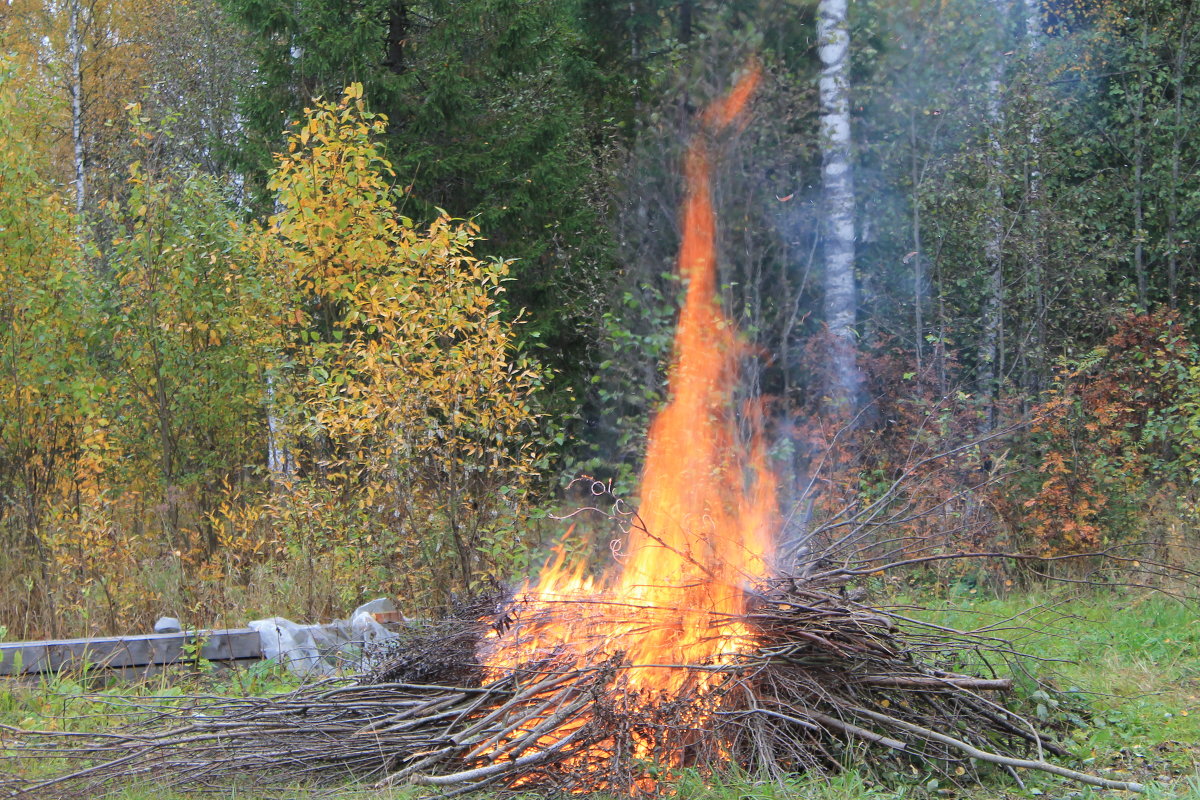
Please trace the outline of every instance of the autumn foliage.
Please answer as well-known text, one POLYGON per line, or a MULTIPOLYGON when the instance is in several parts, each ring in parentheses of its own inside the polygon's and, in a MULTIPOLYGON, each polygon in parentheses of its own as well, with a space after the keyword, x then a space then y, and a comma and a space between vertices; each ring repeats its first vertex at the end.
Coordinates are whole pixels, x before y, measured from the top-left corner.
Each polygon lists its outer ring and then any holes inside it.
MULTIPOLYGON (((543 375, 537 364, 519 351, 509 323, 501 318, 501 301, 509 266, 504 260, 475 258, 470 251, 480 235, 473 223, 454 220, 443 214, 421 229, 397 211, 404 198, 392 185, 394 173, 371 139, 384 130, 385 120, 364 109, 361 87, 351 85, 340 103, 318 103, 292 134, 271 183, 281 205, 260 248, 289 294, 278 367, 279 395, 291 401, 291 439, 282 446, 295 451, 307 443, 310 481, 336 488, 343 499, 367 515, 397 550, 392 569, 419 562, 429 573, 421 592, 439 596, 450 586, 469 587, 482 576, 513 568, 524 534, 520 501, 537 478, 547 449, 537 398, 543 375), (447 574, 441 552, 451 555, 455 568, 447 574)), ((295 476, 274 476, 286 484, 295 476)))
MULTIPOLYGON (((104 202, 106 239, 90 254, 76 240, 77 221, 37 168, 40 130, 5 114, 0 149, 0 267, 3 271, 0 413, 0 528, 6 547, 0 570, 9 580, 10 628, 26 634, 113 631, 144 625, 154 614, 172 612, 212 621, 230 607, 314 618, 335 613, 369 593, 390 592, 425 606, 525 567, 532 492, 554 441, 537 403, 544 372, 514 341, 511 317, 501 314, 508 262, 471 255, 479 234, 473 223, 442 216, 420 227, 399 212, 404 197, 374 141, 386 122, 365 109, 359 88, 352 85, 338 103, 318 102, 291 133, 272 180, 279 211, 265 227, 243 223, 214 180, 163 159, 159 131, 135 104, 127 110, 133 157, 120 195, 104 202)), ((4 104, 14 103, 14 66, 0 81, 4 104)))
POLYGON ((1143 540, 1162 541, 1178 531, 1156 530, 1155 526, 1180 527, 1194 516, 1196 499, 1190 488, 1198 477, 1195 453, 1200 394, 1200 353, 1175 312, 1161 311, 1153 313, 1130 313, 1119 319, 1114 333, 1082 359, 1065 366, 1058 385, 1037 408, 1027 443, 1034 461, 1032 471, 1018 481, 1027 491, 1020 504, 1007 506, 1008 517, 1037 553, 1054 555, 1088 552, 1143 540))

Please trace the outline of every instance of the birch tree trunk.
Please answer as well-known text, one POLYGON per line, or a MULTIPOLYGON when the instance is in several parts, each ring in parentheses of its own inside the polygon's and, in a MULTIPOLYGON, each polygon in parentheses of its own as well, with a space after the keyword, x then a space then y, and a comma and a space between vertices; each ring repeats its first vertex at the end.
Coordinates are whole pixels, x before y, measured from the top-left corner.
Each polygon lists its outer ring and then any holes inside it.
POLYGON ((858 402, 861 382, 856 362, 855 332, 857 296, 855 276, 855 202, 852 167, 849 86, 849 33, 847 19, 847 0, 820 0, 818 7, 818 43, 822 69, 819 83, 821 144, 823 165, 822 185, 824 263, 824 313, 831 343, 829 356, 832 378, 828 393, 833 408, 852 412, 858 402))
POLYGON ((1185 117, 1184 96, 1188 89, 1187 74, 1191 48, 1195 35, 1192 24, 1193 10, 1189 4, 1180 23, 1180 33, 1173 62, 1171 81, 1174 97, 1170 168, 1170 180, 1167 207, 1167 220, 1166 241, 1168 260, 1168 300, 1170 308, 1174 309, 1178 306, 1180 193, 1183 189, 1181 182, 1181 168, 1183 145, 1191 132, 1185 117))
POLYGON ((75 170, 76 212, 82 218, 86 197, 86 179, 83 137, 82 102, 82 55, 83 51, 82 12, 80 0, 68 0, 68 29, 67 36, 71 67, 70 76, 73 157, 75 170))
MULTIPOLYGON (((1133 135, 1133 196, 1134 240, 1133 265, 1136 280, 1138 305, 1143 309, 1148 309, 1148 281, 1144 255, 1145 229, 1145 219, 1144 204, 1146 133, 1144 121, 1145 115, 1145 97, 1147 89, 1146 67, 1143 65, 1138 68, 1138 79, 1134 110, 1133 135)), ((1142 27, 1142 55, 1146 53, 1148 46, 1146 25, 1150 23, 1143 22, 1142 27)))
POLYGON ((910 219, 913 272, 914 326, 913 344, 916 364, 916 379, 919 385, 922 380, 923 343, 924 335, 924 254, 922 240, 921 199, 922 169, 918 155, 918 144, 916 111, 915 107, 910 109, 908 122, 909 134, 909 161, 911 190, 910 219))
POLYGON ((1003 168, 1002 136, 1004 124, 1002 93, 1005 70, 1004 56, 1010 7, 1009 0, 996 0, 997 42, 995 62, 987 86, 987 108, 988 140, 986 197, 989 203, 986 238, 984 244, 984 257, 987 279, 982 307, 982 326, 978 354, 977 380, 979 395, 983 409, 980 432, 987 433, 993 429, 995 422, 995 405, 1002 362, 1003 313, 1004 307, 1003 252, 1005 228, 1002 184, 1003 168))
POLYGON ((295 463, 286 441, 283 420, 279 417, 276 403, 275 382, 273 376, 268 373, 266 380, 267 448, 268 472, 273 486, 278 487, 280 483, 285 483, 295 475, 295 463))
MULTIPOLYGON (((1042 212, 1042 187, 1040 167, 1040 152, 1042 133, 1040 122, 1035 118, 1031 123, 1027 141, 1029 154, 1027 196, 1029 228, 1029 255, 1025 279, 1025 287, 1030 327, 1026 335, 1027 350, 1022 356, 1024 365, 1023 385, 1026 390, 1035 394, 1042 390, 1045 367, 1046 337, 1045 266, 1042 212)), ((1042 0, 1024 0, 1026 42, 1028 50, 1031 69, 1036 69, 1043 33, 1042 0)))

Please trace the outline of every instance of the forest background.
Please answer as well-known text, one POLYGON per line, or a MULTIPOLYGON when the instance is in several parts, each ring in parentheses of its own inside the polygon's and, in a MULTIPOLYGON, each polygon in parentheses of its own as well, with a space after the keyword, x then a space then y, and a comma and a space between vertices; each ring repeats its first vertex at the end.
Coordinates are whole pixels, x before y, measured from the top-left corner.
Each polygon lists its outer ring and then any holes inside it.
MULTIPOLYGON (((765 432, 785 509, 784 543, 847 509, 893 499, 897 479, 909 485, 885 539, 921 553, 1021 552, 1044 558, 1101 551, 1178 562, 1195 537, 1200 469, 1199 272, 1200 20, 1187 0, 855 0, 677 0, 185 0, 2 0, 0 22, 0 629, 16 637, 128 631, 165 612, 205 625, 277 614, 326 619, 373 595, 392 594, 412 613, 443 607, 464 593, 527 575, 564 528, 552 515, 582 500, 564 488, 585 473, 633 501, 649 416, 661 403, 681 285, 675 274, 683 147, 701 109, 754 57, 766 74, 749 123, 721 143, 716 182, 722 302, 746 338, 743 427, 765 432)), ((987 573, 946 560, 929 579, 1012 585, 1072 562, 995 561, 987 573)), ((609 554, 604 528, 570 540, 572 552, 609 554)))

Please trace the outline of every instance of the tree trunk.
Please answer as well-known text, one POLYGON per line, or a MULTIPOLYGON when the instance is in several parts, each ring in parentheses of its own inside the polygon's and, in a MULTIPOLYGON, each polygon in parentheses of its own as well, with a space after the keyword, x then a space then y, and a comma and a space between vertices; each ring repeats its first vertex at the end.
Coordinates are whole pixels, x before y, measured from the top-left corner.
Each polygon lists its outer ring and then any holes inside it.
POLYGON ((1168 304, 1171 309, 1177 308, 1178 294, 1178 249, 1177 238, 1179 193, 1180 189, 1180 166, 1182 146, 1182 84, 1176 82, 1176 94, 1175 124, 1172 136, 1170 196, 1168 202, 1166 240, 1168 263, 1168 304))
MULTIPOLYGON (((1042 197, 1040 162, 1041 127, 1036 115, 1030 126, 1028 137, 1029 156, 1027 193, 1029 242, 1026 284, 1027 313, 1030 317, 1030 328, 1026 337, 1027 345, 1023 379, 1024 388, 1033 396, 1041 391, 1046 360, 1045 353, 1045 325, 1046 319, 1044 237, 1041 213, 1042 197)), ((1037 69, 1036 61, 1043 33, 1042 14, 1042 0, 1025 0, 1026 37, 1031 69, 1037 69)))
POLYGON ((76 213, 82 217, 86 198, 86 179, 83 137, 82 88, 82 10, 80 0, 68 0, 68 30, 67 35, 71 66, 70 75, 73 156, 75 172, 76 206, 76 213))
POLYGON ((295 468, 291 453, 286 444, 282 421, 276 411, 274 378, 269 373, 266 378, 267 451, 268 472, 273 488, 277 488, 283 483, 287 482, 294 474, 295 468))
POLYGON ((1190 133, 1184 117, 1184 94, 1187 90, 1187 74, 1192 36, 1192 9, 1189 5, 1180 24, 1180 32, 1172 70, 1172 87, 1174 94, 1174 112, 1170 168, 1171 179, 1167 207, 1167 222, 1166 239, 1168 263, 1168 300, 1170 308, 1175 309, 1178 303, 1179 259, 1179 215, 1180 207, 1182 150, 1185 139, 1190 133))
POLYGON ((409 30, 408 4, 402 0, 393 0, 389 7, 388 13, 387 56, 386 65, 390 71, 396 74, 402 73, 406 67, 405 49, 409 30))
MULTIPOLYGON (((1146 132, 1144 123, 1146 82, 1145 70, 1142 66, 1138 71, 1138 81, 1134 107, 1133 138, 1133 195, 1134 241, 1133 264, 1137 287, 1137 297, 1139 308, 1148 309, 1148 280, 1144 256, 1145 222, 1144 216, 1145 138, 1146 132)), ((1143 56, 1147 45, 1147 34, 1145 26, 1149 22, 1143 22, 1142 32, 1143 56)))
POLYGON ((979 395, 983 411, 980 428, 982 433, 990 432, 995 424, 995 406, 998 390, 997 366, 1000 359, 1004 301, 1003 262, 1003 246, 1005 230, 1002 182, 1003 170, 1002 134, 1004 126, 1002 91, 1004 75, 1004 56, 1009 10, 1009 0, 997 0, 998 42, 996 58, 987 88, 988 141, 986 198, 990 204, 987 223, 987 237, 984 243, 984 256, 987 280, 982 309, 982 327, 978 353, 977 379, 979 395))
POLYGON ((909 112, 910 178, 911 188, 910 217, 913 272, 914 324, 914 350, 916 362, 916 380, 920 383, 922 379, 924 324, 923 314, 925 277, 923 265, 924 255, 922 241, 920 188, 922 180, 918 151, 916 113, 914 108, 909 112))
POLYGON ((168 541, 174 542, 174 537, 180 528, 180 501, 179 490, 175 468, 180 465, 178 456, 170 394, 167 389, 167 380, 164 370, 163 361, 156 345, 152 345, 154 383, 152 388, 159 435, 160 451, 160 467, 166 511, 166 522, 168 541))
POLYGON ((847 19, 847 0, 820 0, 818 7, 818 43, 822 69, 819 84, 821 114, 822 186, 824 261, 824 315, 830 338, 830 365, 832 373, 828 394, 833 409, 852 413, 858 402, 861 382, 857 367, 855 336, 857 295, 855 276, 855 202, 851 156, 851 135, 849 89, 849 33, 847 19))
POLYGON ((631 63, 635 65, 641 60, 641 54, 638 25, 639 11, 636 0, 631 0, 628 4, 630 40, 630 55, 631 63))

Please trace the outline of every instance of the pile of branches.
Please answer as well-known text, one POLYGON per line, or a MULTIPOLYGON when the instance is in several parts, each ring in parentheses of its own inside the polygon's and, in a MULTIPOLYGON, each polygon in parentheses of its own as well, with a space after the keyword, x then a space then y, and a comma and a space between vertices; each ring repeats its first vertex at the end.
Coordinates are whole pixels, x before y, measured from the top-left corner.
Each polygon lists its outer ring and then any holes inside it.
POLYGON ((714 775, 731 770, 779 778, 810 770, 835 770, 871 751, 903 768, 917 762, 956 781, 973 778, 979 768, 1040 770, 1099 787, 1140 790, 1137 784, 1085 774, 1047 760, 1068 754, 1045 733, 1003 702, 1010 680, 960 673, 962 653, 1005 655, 1005 642, 905 618, 897 612, 862 605, 839 577, 778 580, 760 590, 746 618, 757 645, 732 663, 684 665, 698 678, 676 696, 647 698, 624 691, 623 655, 547 653, 544 659, 490 678, 474 656, 490 626, 475 619, 431 624, 367 673, 352 679, 327 680, 270 698, 195 697, 155 707, 138 707, 142 722, 92 735, 4 729, 5 759, 63 758, 77 766, 48 780, 0 783, 13 796, 92 796, 134 779, 191 787, 227 786, 242 775, 257 787, 333 783, 353 779, 387 785, 419 785, 451 797, 476 790, 654 792, 649 763, 692 768, 714 775))

